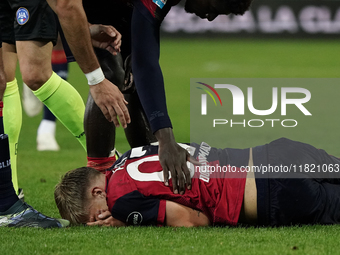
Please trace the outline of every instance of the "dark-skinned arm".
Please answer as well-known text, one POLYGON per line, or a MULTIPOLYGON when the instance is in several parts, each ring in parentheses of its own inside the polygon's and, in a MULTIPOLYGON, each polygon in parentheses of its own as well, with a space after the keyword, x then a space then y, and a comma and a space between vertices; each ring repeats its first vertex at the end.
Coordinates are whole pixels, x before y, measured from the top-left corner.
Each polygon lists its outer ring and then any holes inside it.
POLYGON ((132 68, 138 94, 144 110, 146 114, 153 132, 159 142, 159 155, 160 163, 163 169, 165 185, 169 184, 169 171, 171 175, 174 193, 184 194, 186 186, 189 190, 191 187, 191 182, 190 173, 186 163, 189 158, 187 151, 182 148, 176 143, 172 128, 172 124, 168 115, 166 101, 163 77, 161 68, 159 64, 160 50, 160 36, 159 38, 160 22, 139 2, 135 2, 135 5, 132 17, 132 68))

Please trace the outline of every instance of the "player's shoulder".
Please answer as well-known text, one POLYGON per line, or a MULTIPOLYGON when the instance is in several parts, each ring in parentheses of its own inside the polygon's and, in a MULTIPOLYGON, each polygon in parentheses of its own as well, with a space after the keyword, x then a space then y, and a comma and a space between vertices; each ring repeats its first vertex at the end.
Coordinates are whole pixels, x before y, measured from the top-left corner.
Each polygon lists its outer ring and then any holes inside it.
POLYGON ((116 168, 122 165, 124 165, 127 160, 132 160, 149 156, 158 155, 158 142, 157 144, 145 145, 146 146, 135 147, 129 150, 120 156, 110 169, 116 168))
MULTIPOLYGON (((133 148, 126 152, 121 156, 119 158, 114 164, 111 169, 116 168, 120 166, 125 164, 127 161, 140 159, 141 158, 153 156, 157 156, 158 154, 158 142, 147 145, 133 148)), ((187 150, 190 155, 195 156, 199 150, 201 146, 209 146, 205 143, 198 144, 196 143, 179 143, 177 144, 183 148, 183 149, 187 150)))

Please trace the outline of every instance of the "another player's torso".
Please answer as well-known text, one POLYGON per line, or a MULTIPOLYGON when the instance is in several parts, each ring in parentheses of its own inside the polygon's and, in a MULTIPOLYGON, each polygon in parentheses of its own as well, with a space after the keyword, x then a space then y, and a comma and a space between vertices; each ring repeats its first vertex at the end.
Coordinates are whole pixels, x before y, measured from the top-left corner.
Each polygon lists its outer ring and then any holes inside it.
MULTIPOLYGON (((212 171, 203 171, 189 163, 192 179, 192 190, 186 190, 185 195, 177 195, 173 193, 171 178, 168 187, 164 185, 164 181, 162 169, 158 159, 158 146, 146 146, 133 149, 125 154, 116 162, 112 171, 107 174, 109 180, 107 188, 108 198, 108 206, 111 209, 118 198, 135 190, 137 190, 145 196, 151 196, 166 200, 170 200, 189 207, 197 209, 206 214, 213 223, 218 224, 236 225, 243 200, 243 195, 246 173, 232 173, 212 171)), ((228 157, 223 150, 218 150, 214 148, 210 148, 207 144, 202 143, 200 146, 196 144, 194 147, 182 144, 182 146, 198 158, 202 165, 211 166, 228 166, 228 157)), ((249 150, 234 150, 229 153, 242 155, 243 159, 238 162, 229 162, 233 166, 242 164, 247 165, 248 161, 249 150)))

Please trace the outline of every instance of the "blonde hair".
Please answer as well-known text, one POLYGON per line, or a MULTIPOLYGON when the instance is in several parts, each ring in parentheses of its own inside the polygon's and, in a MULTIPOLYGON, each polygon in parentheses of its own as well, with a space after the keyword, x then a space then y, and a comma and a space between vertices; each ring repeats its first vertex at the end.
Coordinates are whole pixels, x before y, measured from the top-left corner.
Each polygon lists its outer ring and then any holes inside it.
POLYGON ((70 171, 65 174, 61 179, 60 183, 57 184, 55 188, 54 195, 56 204, 62 217, 63 218, 69 220, 71 224, 76 225, 86 223, 89 219, 88 211, 86 209, 88 203, 87 198, 87 190, 89 187, 91 178, 95 180, 96 176, 103 174, 98 171, 92 168, 88 167, 82 167, 70 171))

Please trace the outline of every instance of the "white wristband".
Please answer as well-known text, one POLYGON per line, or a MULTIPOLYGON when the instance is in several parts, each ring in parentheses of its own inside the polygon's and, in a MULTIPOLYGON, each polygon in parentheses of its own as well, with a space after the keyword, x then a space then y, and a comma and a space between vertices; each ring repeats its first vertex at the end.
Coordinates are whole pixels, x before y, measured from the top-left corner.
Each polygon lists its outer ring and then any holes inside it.
POLYGON ((105 77, 101 68, 99 67, 93 71, 85 74, 86 77, 88 81, 89 86, 90 85, 95 85, 101 82, 105 79, 105 77))

